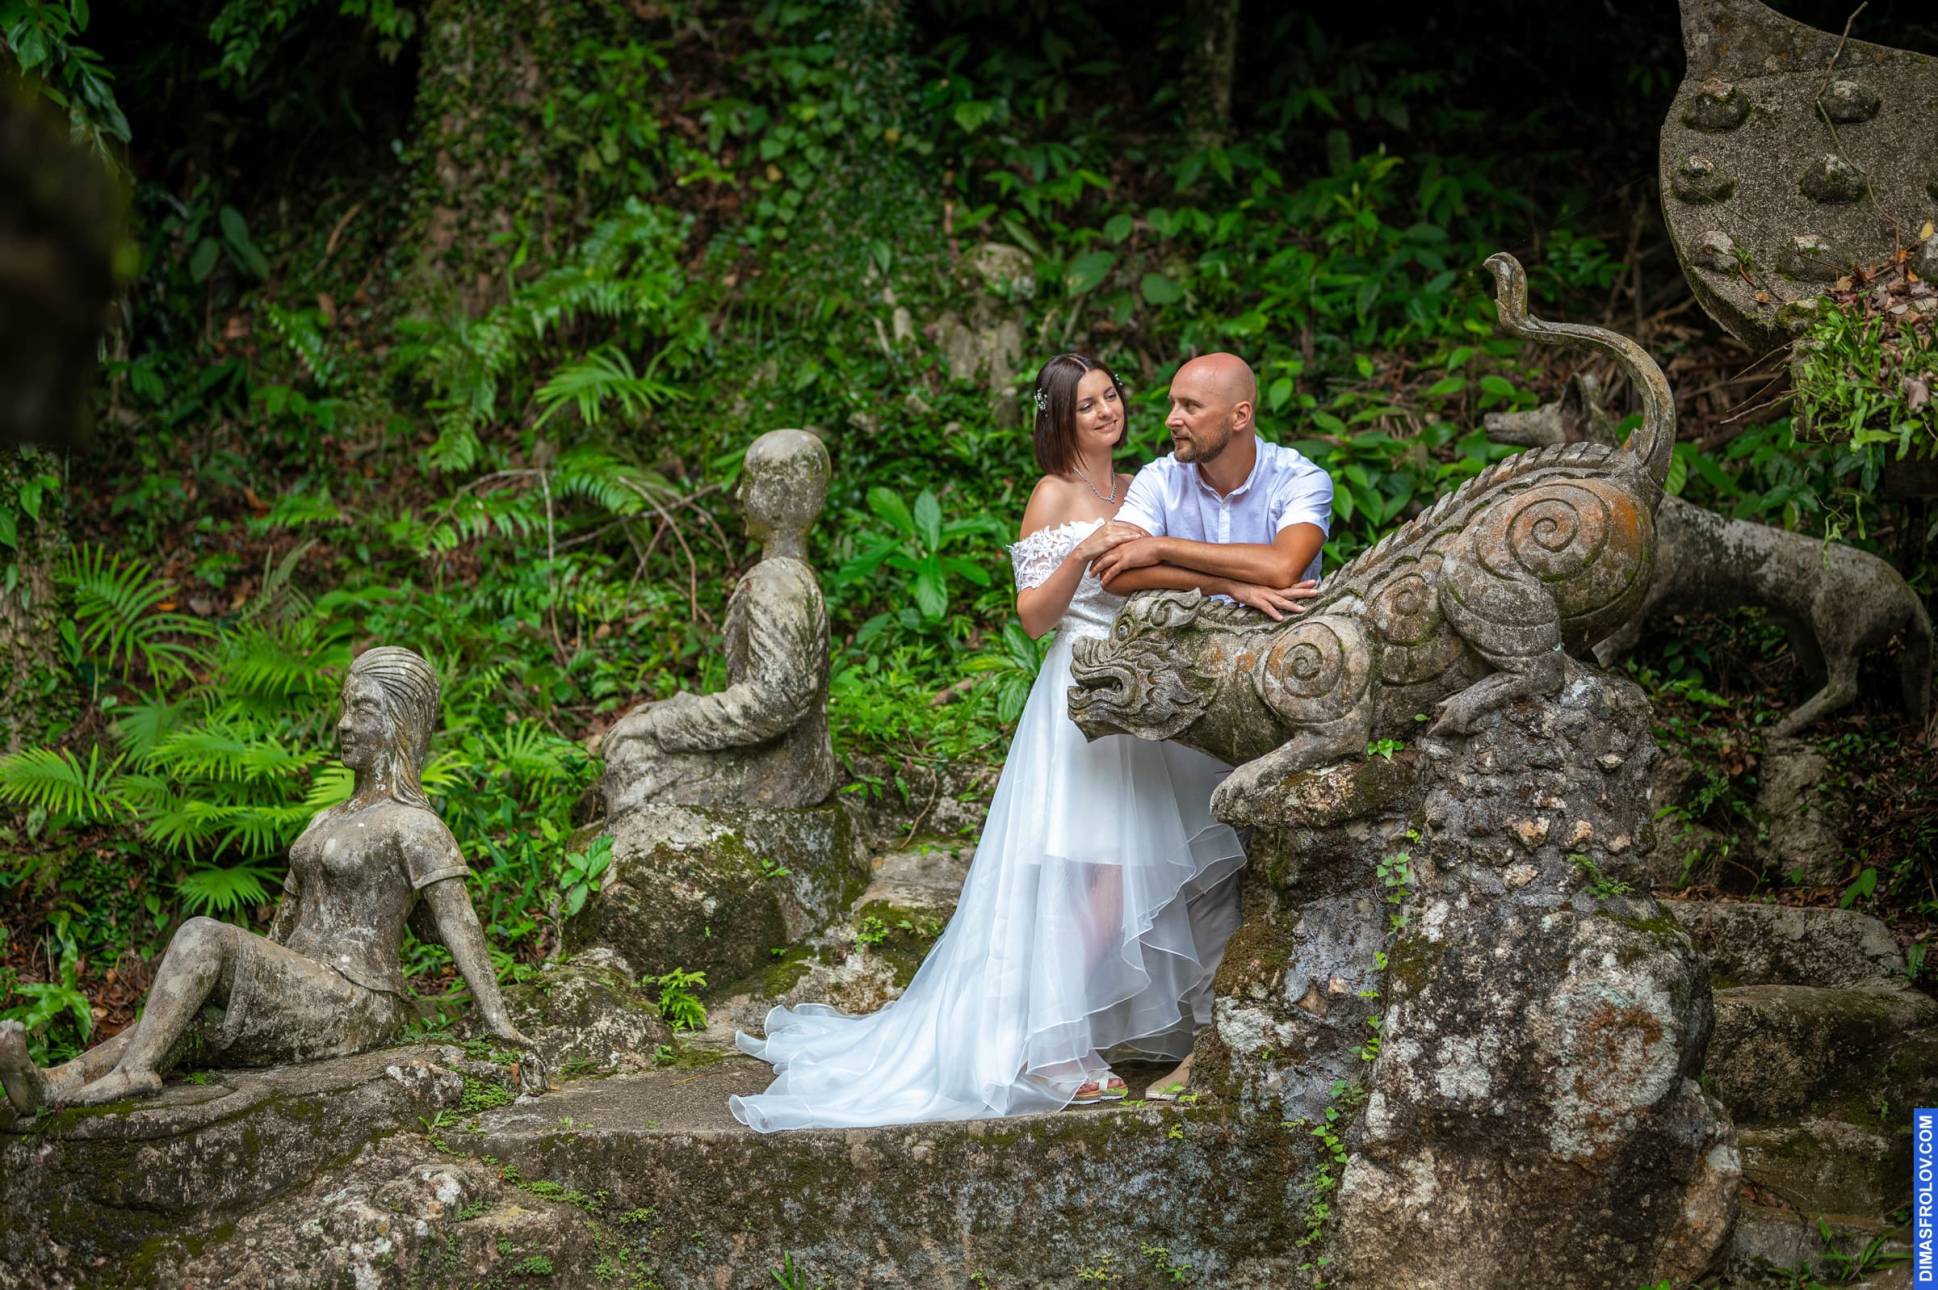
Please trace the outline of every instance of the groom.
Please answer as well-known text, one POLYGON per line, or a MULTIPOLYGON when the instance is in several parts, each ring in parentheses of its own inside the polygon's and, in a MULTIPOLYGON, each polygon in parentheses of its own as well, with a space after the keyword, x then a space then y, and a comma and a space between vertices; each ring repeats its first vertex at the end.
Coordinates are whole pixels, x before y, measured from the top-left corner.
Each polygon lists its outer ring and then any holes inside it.
MULTIPOLYGON (((1168 424, 1175 452, 1146 465, 1136 476, 1115 519, 1143 533, 1106 551, 1091 566, 1108 590, 1121 595, 1150 588, 1191 589, 1232 596, 1277 620, 1304 607, 1299 602, 1315 596, 1321 549, 1330 525, 1333 484, 1326 472, 1294 450, 1256 438, 1256 380, 1249 366, 1235 355, 1217 352, 1188 361, 1172 379, 1168 424)), ((1239 918, 1237 875, 1189 897, 1192 929, 1205 935, 1199 958, 1207 968, 1205 981, 1181 1003, 1185 1017, 1209 1018, 1211 980, 1239 918)), ((1189 1083, 1191 1056, 1151 1085, 1146 1098, 1173 1101, 1189 1083)))
POLYGON ((1175 451, 1146 465, 1136 476, 1115 519, 1146 534, 1113 547, 1092 564, 1108 590, 1121 595, 1150 588, 1189 589, 1232 595, 1278 619, 1303 607, 1295 602, 1315 595, 1321 550, 1330 525, 1333 484, 1326 472, 1294 450, 1257 439, 1255 421, 1256 382, 1250 367, 1234 354, 1214 353, 1186 362, 1171 381, 1168 424, 1175 451))

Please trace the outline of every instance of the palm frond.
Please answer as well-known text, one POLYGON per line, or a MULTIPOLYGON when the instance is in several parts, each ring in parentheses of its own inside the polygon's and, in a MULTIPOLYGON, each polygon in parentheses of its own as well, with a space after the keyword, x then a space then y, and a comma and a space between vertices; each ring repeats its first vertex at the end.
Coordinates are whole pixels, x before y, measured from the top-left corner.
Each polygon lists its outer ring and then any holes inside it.
POLYGON ((131 810, 118 775, 121 758, 104 761, 100 745, 93 746, 84 762, 68 749, 31 748, 0 758, 0 800, 46 811, 83 824, 104 823, 131 810))
POLYGON ((211 629, 198 619, 170 610, 171 585, 154 577, 150 564, 138 559, 126 559, 93 543, 77 547, 56 571, 56 580, 72 594, 82 650, 99 653, 105 666, 127 678, 138 660, 154 680, 165 682, 184 676, 199 659, 195 646, 169 637, 207 637, 211 629))
POLYGON ((195 913, 208 915, 233 913, 267 903, 271 897, 263 882, 272 876, 265 870, 253 865, 244 864, 229 868, 208 868, 189 873, 175 885, 186 906, 195 913))

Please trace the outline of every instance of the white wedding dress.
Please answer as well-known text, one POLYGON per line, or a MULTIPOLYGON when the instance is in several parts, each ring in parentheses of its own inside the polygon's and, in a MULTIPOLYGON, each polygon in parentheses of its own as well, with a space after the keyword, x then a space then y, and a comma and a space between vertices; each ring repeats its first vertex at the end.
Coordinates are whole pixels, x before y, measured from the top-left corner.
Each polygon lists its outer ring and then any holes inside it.
MULTIPOLYGON (((901 997, 873 1013, 857 1017, 817 1003, 771 1010, 764 1040, 738 1035, 740 1048, 773 1064, 777 1077, 764 1094, 729 1099, 734 1116, 756 1130, 873 1126, 1053 1111, 1067 1105, 1083 1082, 1103 1076, 1106 1052, 1178 1060, 1189 1050, 1193 1028, 1210 1020, 1210 977, 1238 920, 1236 875, 1244 860, 1236 833, 1209 816, 1210 794, 1230 768, 1184 746, 1113 735, 1088 743, 1065 710, 1073 640, 1106 634, 1122 601, 1087 572, 1062 619, 1019 721, 955 915, 901 997)), ((1083 521, 1038 531, 1010 548, 1019 589, 1040 585, 1101 521, 1083 521)))

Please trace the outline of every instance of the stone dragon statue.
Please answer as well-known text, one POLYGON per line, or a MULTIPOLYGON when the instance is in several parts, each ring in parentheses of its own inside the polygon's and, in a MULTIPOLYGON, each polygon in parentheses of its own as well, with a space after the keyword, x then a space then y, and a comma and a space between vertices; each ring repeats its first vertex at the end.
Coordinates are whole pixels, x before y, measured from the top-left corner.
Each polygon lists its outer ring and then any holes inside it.
POLYGON ((1438 705, 1436 732, 1465 733, 1487 712, 1521 696, 1558 693, 1568 674, 1570 652, 1583 652, 1632 618, 1649 592, 1655 560, 1654 522, 1676 437, 1673 398, 1659 365, 1633 340, 1599 327, 1542 321, 1527 312, 1525 271, 1511 255, 1490 256, 1500 322, 1507 332, 1542 343, 1610 352, 1639 392, 1644 419, 1625 444, 1565 443, 1507 458, 1460 486, 1328 577, 1304 614, 1275 623, 1252 609, 1185 591, 1136 594, 1121 610, 1109 636, 1076 643, 1068 711, 1089 738, 1118 733, 1178 741, 1240 766, 1219 790, 1213 812, 1228 823, 1259 822, 1260 797, 1296 772, 1365 753, 1369 741, 1413 729, 1416 716, 1438 705))

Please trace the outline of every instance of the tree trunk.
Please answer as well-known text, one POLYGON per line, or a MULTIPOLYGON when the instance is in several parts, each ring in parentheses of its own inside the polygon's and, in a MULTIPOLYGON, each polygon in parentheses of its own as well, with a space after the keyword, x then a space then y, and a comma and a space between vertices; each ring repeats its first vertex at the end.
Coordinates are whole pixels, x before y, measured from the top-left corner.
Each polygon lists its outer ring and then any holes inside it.
POLYGON ((23 509, 22 485, 51 475, 58 479, 59 459, 45 453, 0 448, 0 515, 11 521, 16 543, 10 548, 0 541, 0 752, 16 752, 45 722, 44 704, 58 686, 59 649, 58 634, 59 612, 52 570, 66 546, 63 495, 59 486, 39 488, 38 520, 23 509))
POLYGON ((1200 146, 1221 146, 1229 140, 1239 25, 1240 0, 1189 0, 1187 7, 1187 33, 1188 41, 1185 113, 1188 130, 1200 146))

